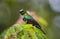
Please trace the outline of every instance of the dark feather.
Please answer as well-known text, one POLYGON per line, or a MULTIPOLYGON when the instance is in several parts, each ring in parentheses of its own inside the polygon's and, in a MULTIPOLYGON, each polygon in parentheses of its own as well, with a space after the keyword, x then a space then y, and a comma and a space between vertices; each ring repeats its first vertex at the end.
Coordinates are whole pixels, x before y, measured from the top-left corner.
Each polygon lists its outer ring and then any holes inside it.
POLYGON ((45 35, 45 33, 42 29, 38 22, 33 19, 34 18, 29 19, 23 18, 24 22, 25 20, 27 24, 31 24, 36 27, 39 28, 45 35))

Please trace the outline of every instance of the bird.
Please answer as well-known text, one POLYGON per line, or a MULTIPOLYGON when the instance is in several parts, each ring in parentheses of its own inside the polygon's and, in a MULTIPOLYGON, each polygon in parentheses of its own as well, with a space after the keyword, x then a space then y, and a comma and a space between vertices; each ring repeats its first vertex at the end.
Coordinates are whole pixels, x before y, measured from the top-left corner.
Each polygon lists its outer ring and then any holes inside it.
POLYGON ((27 11, 23 9, 20 9, 19 12, 22 17, 22 19, 25 23, 26 21, 26 24, 31 24, 37 28, 40 29, 45 35, 45 33, 42 29, 40 25, 33 17, 29 15, 27 11))

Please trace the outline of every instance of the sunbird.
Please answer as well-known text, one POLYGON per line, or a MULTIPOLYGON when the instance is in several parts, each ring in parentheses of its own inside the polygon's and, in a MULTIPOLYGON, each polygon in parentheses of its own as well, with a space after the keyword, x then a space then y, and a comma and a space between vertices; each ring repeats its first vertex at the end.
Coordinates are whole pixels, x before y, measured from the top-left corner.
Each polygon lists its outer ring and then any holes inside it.
POLYGON ((31 24, 42 31, 44 33, 45 33, 42 29, 40 25, 33 17, 29 15, 27 11, 23 9, 19 10, 20 15, 22 16, 22 20, 28 24, 31 24))

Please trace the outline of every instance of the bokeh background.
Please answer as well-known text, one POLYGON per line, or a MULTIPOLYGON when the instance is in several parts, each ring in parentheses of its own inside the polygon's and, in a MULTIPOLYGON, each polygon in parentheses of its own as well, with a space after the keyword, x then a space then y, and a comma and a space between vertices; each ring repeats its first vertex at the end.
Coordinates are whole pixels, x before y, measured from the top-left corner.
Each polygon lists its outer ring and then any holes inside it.
POLYGON ((39 16, 40 16, 46 20, 48 24, 48 27, 46 29, 46 34, 48 38, 49 39, 60 39, 60 8, 59 10, 60 6, 60 1, 58 0, 0 0, 0 31, 2 31, 6 28, 7 28, 14 24, 18 18, 19 14, 19 10, 22 8, 26 10, 30 9, 31 8, 34 10, 36 10, 34 11, 38 13, 35 13, 39 16), (57 7, 54 7, 55 6, 57 7), (1 30, 1 29, 2 29, 3 30, 1 30))

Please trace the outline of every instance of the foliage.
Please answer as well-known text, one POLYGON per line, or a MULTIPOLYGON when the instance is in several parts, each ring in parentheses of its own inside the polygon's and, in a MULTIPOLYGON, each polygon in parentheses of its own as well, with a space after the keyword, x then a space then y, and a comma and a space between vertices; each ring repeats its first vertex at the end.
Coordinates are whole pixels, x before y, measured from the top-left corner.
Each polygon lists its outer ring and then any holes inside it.
POLYGON ((47 39, 46 35, 44 34, 43 33, 41 30, 33 26, 31 25, 33 24, 29 24, 23 23, 21 24, 15 24, 11 27, 3 32, 0 36, 0 39, 47 39))

